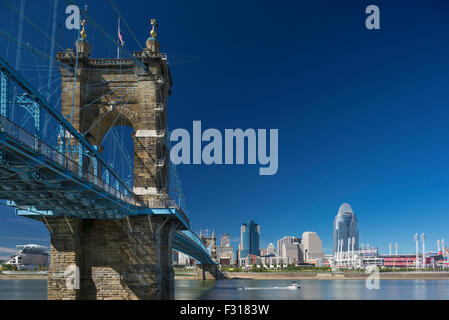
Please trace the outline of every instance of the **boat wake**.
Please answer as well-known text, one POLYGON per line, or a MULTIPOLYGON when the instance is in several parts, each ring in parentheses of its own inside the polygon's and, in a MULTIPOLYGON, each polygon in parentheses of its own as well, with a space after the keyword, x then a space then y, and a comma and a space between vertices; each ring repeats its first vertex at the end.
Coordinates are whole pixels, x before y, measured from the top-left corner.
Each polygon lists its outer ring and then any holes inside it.
POLYGON ((279 287, 242 287, 236 288, 239 290, 295 290, 300 289, 301 286, 299 285, 297 286, 279 287))
POLYGON ((213 289, 226 290, 296 290, 301 288, 301 285, 299 284, 294 283, 286 287, 216 287, 213 289))

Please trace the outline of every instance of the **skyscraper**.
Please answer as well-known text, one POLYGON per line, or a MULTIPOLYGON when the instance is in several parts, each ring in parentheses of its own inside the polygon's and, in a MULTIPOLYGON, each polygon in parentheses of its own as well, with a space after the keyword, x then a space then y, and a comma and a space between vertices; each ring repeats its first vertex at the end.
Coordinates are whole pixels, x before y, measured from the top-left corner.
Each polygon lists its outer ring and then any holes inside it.
POLYGON ((340 206, 337 215, 334 220, 334 232, 333 236, 334 248, 334 254, 338 251, 351 251, 354 246, 354 250, 358 250, 358 233, 358 222, 356 217, 350 205, 345 203, 340 206), (348 249, 348 244, 350 241, 350 246, 348 249), (340 249, 338 248, 340 243, 340 249))
POLYGON ((260 256, 260 249, 259 245, 260 231, 259 225, 252 221, 243 224, 241 227, 240 258, 245 258, 249 254, 260 256))

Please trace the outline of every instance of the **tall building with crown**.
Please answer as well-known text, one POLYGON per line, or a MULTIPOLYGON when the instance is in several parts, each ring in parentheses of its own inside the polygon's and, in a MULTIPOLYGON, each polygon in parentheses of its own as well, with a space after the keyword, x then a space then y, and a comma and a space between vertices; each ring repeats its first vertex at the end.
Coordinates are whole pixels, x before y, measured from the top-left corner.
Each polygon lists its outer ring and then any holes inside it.
POLYGON ((359 239, 358 222, 356 217, 350 205, 345 203, 340 206, 337 215, 334 220, 334 224, 333 243, 334 245, 333 249, 334 253, 341 251, 343 252, 350 251, 354 248, 354 250, 358 250, 359 244, 359 239))

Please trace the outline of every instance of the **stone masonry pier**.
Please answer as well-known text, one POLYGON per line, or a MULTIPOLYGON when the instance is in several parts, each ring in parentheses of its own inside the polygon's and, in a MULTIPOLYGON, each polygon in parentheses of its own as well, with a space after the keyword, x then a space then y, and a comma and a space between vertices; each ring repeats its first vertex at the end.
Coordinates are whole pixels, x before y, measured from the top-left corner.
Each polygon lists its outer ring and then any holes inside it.
POLYGON ((61 217, 50 217, 46 219, 51 233, 51 259, 48 280, 48 300, 101 300, 174 299, 174 273, 172 265, 172 255, 171 240, 176 232, 177 224, 174 220, 152 218, 150 223, 148 216, 139 216, 121 220, 85 220, 61 217))

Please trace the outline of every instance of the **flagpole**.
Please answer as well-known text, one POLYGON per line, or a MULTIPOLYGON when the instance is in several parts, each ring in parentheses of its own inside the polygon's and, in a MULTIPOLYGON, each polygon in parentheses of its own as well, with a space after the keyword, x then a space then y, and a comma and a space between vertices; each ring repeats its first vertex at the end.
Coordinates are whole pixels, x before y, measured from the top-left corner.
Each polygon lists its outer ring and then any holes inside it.
MULTIPOLYGON (((120 59, 120 42, 117 47, 117 59, 120 59)), ((120 17, 118 17, 118 34, 120 34, 120 17)))

